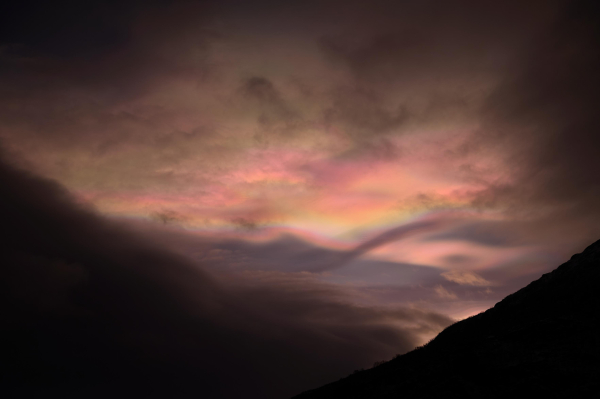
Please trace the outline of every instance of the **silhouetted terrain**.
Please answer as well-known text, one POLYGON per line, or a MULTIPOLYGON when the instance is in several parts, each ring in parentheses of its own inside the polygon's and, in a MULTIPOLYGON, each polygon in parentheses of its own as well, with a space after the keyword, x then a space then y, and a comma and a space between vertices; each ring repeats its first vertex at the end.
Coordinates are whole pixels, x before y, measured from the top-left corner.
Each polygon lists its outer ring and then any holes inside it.
POLYGON ((600 240, 552 272, 544 275, 521 290, 507 297, 489 310, 448 327, 427 345, 374 368, 356 373, 346 378, 315 390, 298 395, 297 399, 336 398, 497 398, 520 397, 595 397, 600 391, 600 293, 597 286, 600 276, 600 240))

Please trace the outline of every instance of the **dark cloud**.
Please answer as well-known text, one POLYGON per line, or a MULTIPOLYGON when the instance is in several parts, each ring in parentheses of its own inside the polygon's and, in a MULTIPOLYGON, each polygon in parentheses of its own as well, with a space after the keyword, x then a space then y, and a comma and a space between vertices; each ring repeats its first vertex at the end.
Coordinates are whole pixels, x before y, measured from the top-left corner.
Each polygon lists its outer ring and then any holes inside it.
MULTIPOLYGON (((220 267, 230 269, 233 264, 237 269, 260 270, 279 270, 284 271, 321 273, 341 268, 371 251, 381 246, 421 233, 433 230, 443 225, 444 220, 426 220, 411 223, 388 230, 366 240, 351 250, 339 250, 320 247, 293 236, 288 235, 263 243, 255 243, 242 240, 221 240, 210 244, 208 251, 199 253, 199 259, 206 255, 210 260, 213 255, 220 261, 220 267)), ((173 244, 185 253, 191 252, 189 246, 197 245, 201 240, 193 241, 187 244, 173 244)), ((398 268, 403 266, 398 264, 398 268)))
POLYGON ((246 80, 242 86, 241 91, 242 89, 243 94, 249 97, 254 98, 262 103, 275 106, 282 106, 283 101, 279 92, 274 87, 273 83, 263 77, 253 77, 246 80))
MULTIPOLYGON (((289 234, 285 234, 275 239, 255 242, 248 239, 198 236, 191 235, 183 231, 151 231, 144 225, 139 232, 159 240, 175 252, 180 253, 202 263, 213 272, 254 271, 313 272, 320 270, 325 270, 343 256, 345 251, 322 247, 308 242, 296 236, 289 234)), ((251 228, 249 233, 261 234, 260 230, 253 230, 256 226, 239 226, 243 228, 251 228)))
POLYGON ((80 2, 65 0, 60 2, 26 1, 3 6, 9 8, 2 15, 0 38, 0 74, 3 87, 1 92, 3 101, 11 105, 11 114, 2 115, 3 121, 22 122, 28 120, 39 135, 40 124, 45 126, 44 134, 49 135, 54 131, 67 132, 85 130, 71 123, 86 117, 112 121, 116 116, 114 111, 122 102, 145 95, 152 86, 165 80, 188 78, 201 82, 207 76, 209 68, 205 58, 210 44, 216 39, 216 34, 205 27, 210 15, 210 2, 149 1, 100 1, 80 2), (60 121, 62 126, 55 125, 60 121))
POLYGON ((156 212, 151 215, 152 218, 160 222, 165 225, 169 223, 176 223, 184 221, 185 217, 174 211, 168 210, 164 210, 162 211, 156 212))
POLYGON ((514 183, 493 184, 478 197, 478 204, 509 207, 515 214, 544 221, 539 233, 540 237, 556 234, 564 235, 564 226, 569 225, 569 234, 587 242, 598 235, 597 223, 590 222, 600 217, 597 205, 600 198, 600 162, 595 150, 600 144, 600 117, 597 111, 600 104, 597 93, 600 88, 600 80, 597 71, 600 66, 600 39, 598 6, 595 2, 580 1, 566 3, 553 24, 530 44, 514 62, 511 74, 489 99, 485 107, 486 126, 473 141, 475 149, 485 147, 498 149, 513 167, 514 183))
POLYGON ((320 37, 319 43, 322 53, 333 67, 349 74, 349 81, 331 91, 331 106, 325 108, 325 121, 337 127, 359 142, 357 147, 361 149, 363 144, 382 134, 403 134, 415 127, 432 126, 449 128, 449 123, 461 119, 471 120, 477 115, 481 101, 487 94, 488 88, 506 73, 506 67, 517 51, 542 29, 556 6, 547 2, 504 2, 500 3, 468 1, 446 2, 398 2, 378 1, 366 3, 350 2, 346 12, 336 18, 336 28, 320 37))
POLYGON ((362 141, 358 147, 358 145, 351 148, 347 151, 342 153, 338 158, 343 160, 354 159, 363 159, 375 161, 380 161, 387 162, 397 160, 403 155, 403 149, 399 146, 393 143, 386 137, 376 138, 369 141, 362 141))
POLYGON ((297 129, 305 124, 300 114, 294 110, 291 104, 285 100, 281 92, 272 81, 264 77, 255 76, 244 80, 239 90, 243 98, 249 101, 252 105, 256 106, 258 130, 255 137, 260 143, 267 144, 269 138, 278 136, 289 137, 299 130, 297 129))
MULTIPOLYGON (((27 1, 0 15, 11 20, 0 35, 0 121, 4 145, 19 154, 24 159, 40 160, 39 151, 50 157, 65 151, 86 153, 86 159, 103 160, 122 153, 124 145, 137 150, 150 150, 154 154, 139 159, 144 165, 131 174, 118 166, 112 170, 124 184, 144 184, 145 179, 165 180, 174 177, 163 171, 156 173, 156 162, 171 165, 189 154, 194 143, 203 142, 216 138, 215 131, 207 118, 195 113, 195 123, 177 124, 185 112, 160 104, 138 104, 157 86, 184 80, 192 85, 205 82, 211 68, 206 58, 217 35, 205 28, 211 14, 208 2, 185 2, 93 1, 85 3, 62 1, 52 3, 27 1)), ((76 157, 66 157, 39 169, 46 175, 62 174, 73 166, 76 157)))
POLYGON ((408 120, 409 116, 407 111, 404 107, 400 106, 395 109, 386 109, 386 105, 378 96, 376 92, 367 89, 357 88, 341 88, 333 94, 333 105, 324 111, 324 118, 326 126, 336 125, 341 127, 344 131, 354 138, 360 139, 366 136, 375 136, 387 133, 399 128, 408 120))
POLYGON ((422 334, 437 331, 450 322, 448 318, 430 312, 408 309, 364 307, 352 305, 344 292, 310 278, 273 272, 216 280, 185 258, 163 249, 156 241, 139 238, 124 226, 104 220, 74 202, 62 187, 2 164, 0 171, 0 212, 2 219, 2 297, 3 332, 2 383, 6 395, 60 395, 64 397, 97 397, 132 394, 153 397, 173 396, 178 397, 282 397, 339 377, 352 370, 412 348, 422 334), (393 323, 403 323, 406 328, 397 328, 393 323))
POLYGON ((342 34, 322 36, 322 50, 333 59, 345 63, 359 79, 388 85, 399 80, 405 83, 430 81, 451 75, 456 78, 465 73, 479 73, 487 69, 503 68, 508 57, 521 43, 530 41, 528 35, 540 30, 556 9, 556 3, 530 1, 526 3, 510 1, 501 3, 462 0, 453 2, 411 1, 392 4, 387 1, 377 1, 367 4, 356 3, 353 11, 357 13, 344 21, 342 34))
MULTIPOLYGON (((470 256, 468 250, 449 256, 443 268, 428 265, 379 260, 368 256, 359 256, 351 249, 345 250, 322 247, 290 234, 264 242, 192 235, 175 229, 168 231, 158 230, 152 231, 142 225, 140 232, 158 241, 175 252, 201 263, 214 274, 239 279, 275 280, 289 274, 304 280, 332 283, 350 290, 355 301, 368 306, 384 303, 403 306, 409 303, 426 304, 429 308, 444 312, 453 311, 465 307, 483 309, 538 276, 549 263, 560 261, 560 257, 535 252, 527 256, 527 260, 518 259, 499 264, 489 270, 470 271, 471 267, 481 265, 485 260, 470 256), (440 286, 456 297, 452 308, 435 290, 440 286)), ((451 234, 458 225, 458 232, 465 222, 455 220, 450 216, 437 225, 431 224, 432 231, 425 229, 406 230, 404 235, 384 234, 384 238, 398 239, 409 238, 414 234, 419 234, 418 240, 426 241, 431 237, 442 241, 441 234, 436 233, 437 228, 449 231, 446 241, 461 239, 451 234)), ((487 243, 474 241, 467 236, 464 240, 483 245, 487 243)), ((492 223, 488 229, 496 227, 503 233, 502 228, 492 223)))
MULTIPOLYGON (((358 258, 332 273, 327 273, 323 279, 327 281, 348 282, 358 283, 366 287, 373 288, 377 286, 389 286, 390 282, 394 282, 398 287, 402 287, 399 291, 399 300, 403 288, 413 286, 426 285, 443 282, 439 277, 443 270, 438 268, 425 265, 410 264, 370 259, 358 258)), ((416 298, 409 296, 407 292, 403 300, 411 302, 416 298)))
POLYGON ((502 221, 478 221, 472 222, 464 223, 440 233, 429 235, 426 240, 431 241, 462 240, 488 246, 497 247, 507 247, 521 245, 525 242, 521 231, 523 227, 523 223, 518 223, 502 221))
MULTIPOLYGON (((9 54, 27 57, 76 58, 94 57, 119 50, 131 43, 135 22, 141 15, 151 10, 162 10, 164 19, 168 21, 168 14, 172 10, 185 5, 185 1, 159 0, 142 1, 136 0, 115 1, 111 0, 92 0, 84 2, 69 0, 61 0, 50 3, 37 0, 27 0, 19 2, 3 4, 0 13, 0 45, 5 46, 9 54)), ((207 1, 197 1, 195 6, 200 5, 206 8, 211 2, 207 1)))
POLYGON ((395 228, 388 230, 373 237, 360 244, 352 250, 342 255, 340 260, 329 267, 331 269, 343 266, 348 262, 366 253, 384 245, 397 241, 415 234, 433 230, 444 224, 443 218, 439 218, 439 220, 423 220, 405 224, 395 228))
POLYGON ((131 21, 133 10, 142 3, 135 1, 124 2, 110 1, 97 1, 81 2, 64 0, 51 3, 36 1, 27 1, 12 3, 6 3, 2 6, 0 23, 2 27, 0 38, 1 44, 9 46, 9 51, 14 54, 25 55, 40 54, 57 57, 83 56, 110 49, 123 44, 129 37, 129 25, 131 21))
POLYGON ((463 265, 468 264, 473 262, 474 258, 471 257, 467 255, 459 254, 455 254, 451 255, 448 255, 443 257, 443 261, 450 265, 463 265))
MULTIPOLYGON (((429 221, 419 221, 388 230, 366 240, 351 250, 332 249, 318 246, 291 235, 287 235, 264 242, 253 242, 241 239, 221 239, 213 240, 187 237, 183 235, 165 236, 158 232, 158 236, 170 241, 173 248, 181 253, 192 254, 192 257, 200 261, 204 259, 216 265, 216 269, 233 271, 248 270, 299 272, 321 273, 336 270, 346 266, 350 263, 358 260, 363 255, 379 247, 420 233, 424 233, 438 228, 444 224, 444 220, 433 220, 429 221), (200 251, 193 250, 202 247, 200 251)), ((363 273, 368 274, 379 275, 376 270, 386 264, 374 261, 365 261, 362 267, 363 273)), ((237 220, 241 228, 251 229, 256 228, 254 224, 246 225, 246 220, 237 220)), ((395 275, 401 274, 407 265, 399 264, 394 264, 396 268, 395 275)), ((411 264, 410 267, 420 267, 411 264)))
POLYGON ((258 226, 257 222, 254 221, 246 218, 238 217, 240 218, 233 218, 232 223, 242 229, 249 230, 253 230, 257 228, 258 226))

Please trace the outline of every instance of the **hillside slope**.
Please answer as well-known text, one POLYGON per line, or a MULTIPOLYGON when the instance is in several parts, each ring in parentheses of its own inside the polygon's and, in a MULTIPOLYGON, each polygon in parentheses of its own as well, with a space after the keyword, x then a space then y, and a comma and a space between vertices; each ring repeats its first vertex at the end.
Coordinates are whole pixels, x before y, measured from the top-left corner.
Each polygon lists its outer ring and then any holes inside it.
POLYGON ((600 240, 556 269, 503 300, 487 311, 449 326, 427 345, 374 368, 356 373, 344 379, 296 396, 297 399, 338 398, 497 398, 534 396, 547 398, 562 397, 592 397, 600 391, 600 292, 598 286, 600 279, 600 240))

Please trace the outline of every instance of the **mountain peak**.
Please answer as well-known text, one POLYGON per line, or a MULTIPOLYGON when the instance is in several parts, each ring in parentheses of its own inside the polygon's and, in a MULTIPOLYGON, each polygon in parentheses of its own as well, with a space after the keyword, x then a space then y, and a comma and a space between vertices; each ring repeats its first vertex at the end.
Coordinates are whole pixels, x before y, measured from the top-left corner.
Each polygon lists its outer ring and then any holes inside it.
POLYGON ((371 369, 356 373, 339 381, 299 395, 297 399, 338 398, 412 398, 447 397, 500 398, 529 395, 552 397, 592 396, 600 390, 600 383, 597 377, 600 373, 600 294, 597 287, 600 276, 600 241, 597 241, 556 269, 500 301, 493 308, 449 326, 427 345, 371 369))

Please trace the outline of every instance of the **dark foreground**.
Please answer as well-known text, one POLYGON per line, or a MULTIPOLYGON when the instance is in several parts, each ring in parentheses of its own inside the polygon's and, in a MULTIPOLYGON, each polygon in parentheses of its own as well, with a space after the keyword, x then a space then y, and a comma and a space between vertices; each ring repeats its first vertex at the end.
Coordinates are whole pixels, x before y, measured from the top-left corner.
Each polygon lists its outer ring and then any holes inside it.
POLYGON ((448 327, 427 345, 372 369, 356 373, 346 378, 317 389, 298 395, 296 399, 339 398, 492 398, 527 397, 552 398, 596 397, 600 391, 600 291, 598 287, 600 279, 600 240, 566 263, 503 300, 487 311, 448 327))

